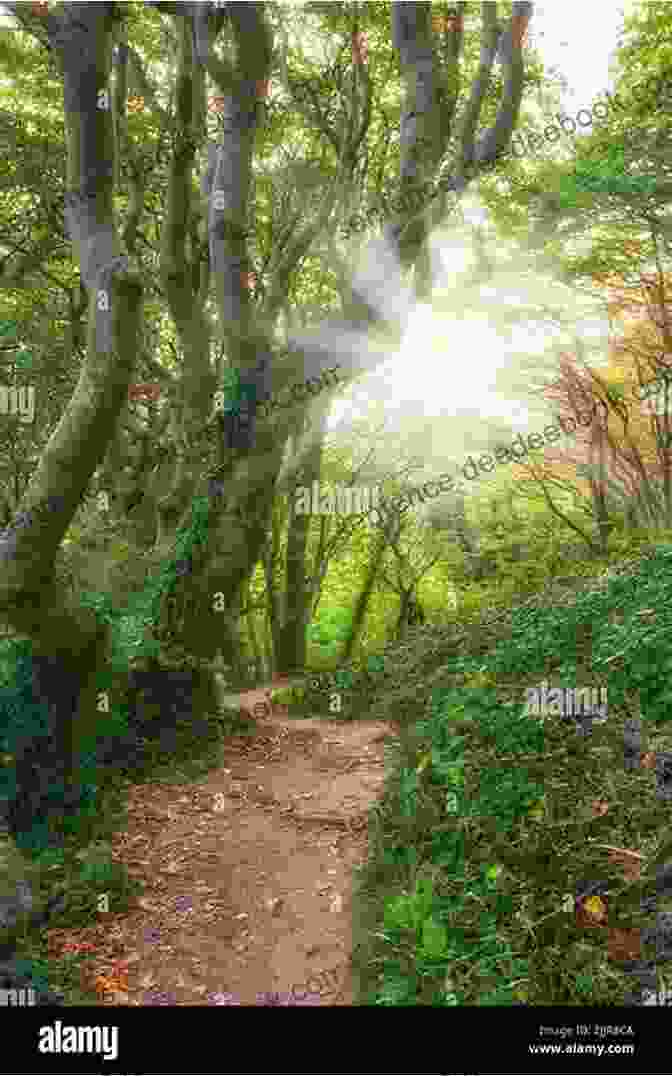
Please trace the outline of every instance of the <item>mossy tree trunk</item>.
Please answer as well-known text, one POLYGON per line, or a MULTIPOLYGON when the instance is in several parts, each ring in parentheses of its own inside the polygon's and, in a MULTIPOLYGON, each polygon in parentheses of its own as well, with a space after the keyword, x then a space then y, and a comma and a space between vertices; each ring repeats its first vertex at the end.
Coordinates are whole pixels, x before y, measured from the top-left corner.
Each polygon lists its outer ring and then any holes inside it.
POLYGON ((66 219, 82 276, 89 293, 89 319, 86 355, 75 392, 47 446, 23 498, 22 510, 0 537, 0 615, 18 633, 31 637, 35 657, 34 688, 37 698, 52 710, 52 727, 60 749, 66 802, 76 802, 78 795, 77 757, 80 734, 96 719, 96 678, 107 654, 107 631, 92 612, 73 606, 66 590, 56 585, 54 568, 57 551, 95 472, 104 459, 125 403, 138 352, 143 290, 139 277, 124 257, 115 228, 112 197, 116 150, 109 98, 101 98, 109 76, 113 27, 111 5, 75 4, 47 18, 51 41, 63 65, 67 152, 66 219), (43 684, 48 697, 38 695, 43 684))

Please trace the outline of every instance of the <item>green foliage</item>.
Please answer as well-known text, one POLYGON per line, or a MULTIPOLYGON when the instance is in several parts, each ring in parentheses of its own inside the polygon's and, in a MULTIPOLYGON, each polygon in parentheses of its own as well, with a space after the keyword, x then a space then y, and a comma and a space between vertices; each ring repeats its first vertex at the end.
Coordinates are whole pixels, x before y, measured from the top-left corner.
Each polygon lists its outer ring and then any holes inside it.
POLYGON ((577 161, 573 172, 561 178, 558 195, 560 203, 566 208, 573 207, 579 194, 588 193, 626 197, 637 195, 651 195, 655 192, 658 182, 655 175, 636 176, 628 173, 625 150, 617 145, 611 145, 606 151, 602 150, 600 155, 586 160, 577 161))
POLYGON ((391 931, 413 931, 422 956, 428 960, 437 960, 445 956, 448 945, 448 937, 446 928, 433 914, 434 904, 433 883, 430 878, 417 879, 415 891, 412 895, 402 895, 388 905, 385 911, 385 927, 391 931))
MULTIPOLYGON (((100 670, 97 685, 98 693, 111 692, 115 673, 126 673, 133 658, 159 656, 161 643, 152 636, 161 598, 177 579, 177 564, 190 556, 198 546, 207 540, 209 503, 207 498, 194 498, 190 521, 178 533, 174 558, 146 586, 127 610, 115 610, 110 594, 83 592, 80 596, 81 605, 94 611, 99 621, 111 626, 111 667, 100 670)), ((24 744, 47 737, 50 731, 47 705, 32 696, 32 645, 29 640, 12 640, 0 643, 0 779, 0 797, 11 801, 17 794, 16 758, 24 744)), ((98 806, 98 779, 102 754, 106 744, 125 739, 129 732, 128 714, 124 705, 115 702, 108 713, 101 712, 96 715, 95 726, 82 733, 78 744, 81 799, 78 809, 61 818, 61 828, 65 838, 89 831, 94 823, 98 806)), ((45 818, 36 822, 30 831, 17 838, 22 848, 35 857, 44 852, 54 837, 45 818)), ((55 780, 50 783, 49 800, 55 808, 66 791, 62 782, 55 780)))
MULTIPOLYGON (((563 907, 577 879, 604 877, 605 867, 592 842, 646 851, 652 862, 664 843, 666 807, 653 796, 644 770, 624 774, 621 715, 629 716, 635 698, 639 698, 642 718, 653 734, 668 725, 671 697, 667 684, 672 658, 669 609, 672 603, 672 546, 657 545, 620 573, 611 572, 558 604, 548 597, 516 607, 485 653, 470 650, 477 633, 455 646, 436 628, 432 634, 443 685, 428 691, 425 660, 428 632, 397 674, 415 693, 422 715, 399 728, 398 766, 372 828, 373 848, 358 891, 356 938, 360 938, 356 963, 363 983, 360 1001, 385 1005, 510 1005, 522 999, 529 1004, 620 1004, 633 985, 620 965, 605 966, 601 937, 581 930, 563 907), (524 714, 525 688, 551 673, 564 684, 608 684, 609 722, 584 739, 565 726, 524 714), (605 817, 593 815, 590 804, 599 797, 610 805, 605 817), (363 965, 383 973, 376 980, 363 965)), ((615 876, 622 924, 637 923, 642 889, 615 876)))
POLYGON ((0 322, 0 336, 3 340, 3 344, 9 345, 15 342, 18 338, 18 330, 15 322, 4 320, 0 322))
POLYGON ((190 518, 179 530, 176 537, 174 554, 147 582, 142 591, 131 600, 126 609, 114 609, 110 594, 87 592, 82 594, 80 599, 82 606, 95 610, 98 618, 112 626, 112 667, 118 671, 126 671, 131 660, 145 658, 158 658, 161 652, 161 642, 153 636, 153 630, 157 623, 163 598, 173 589, 180 575, 180 567, 190 560, 199 546, 204 546, 208 540, 209 501, 206 496, 193 499, 190 518))
POLYGON ((343 608, 331 610, 322 614, 314 624, 309 627, 308 634, 310 641, 320 646, 323 650, 326 657, 332 658, 337 656, 341 646, 347 640, 352 629, 353 615, 351 611, 343 608))
POLYGON ((111 911, 118 913, 128 909, 133 898, 142 893, 142 886, 129 877, 124 866, 112 858, 110 847, 103 842, 97 842, 75 856, 80 865, 69 873, 67 887, 68 901, 67 908, 59 918, 59 925, 66 925, 72 927, 86 924, 98 910, 99 897, 107 897, 111 911))
MULTIPOLYGON (((395 609, 382 585, 374 595, 354 667, 336 671, 331 689, 383 700, 388 717, 410 725, 419 740, 398 774, 395 837, 383 851, 401 875, 385 921, 391 938, 379 1004, 456 1003, 458 998, 481 1004, 509 1004, 515 977, 533 975, 535 954, 525 950, 513 921, 514 894, 505 890, 515 868, 500 866, 487 818, 496 818, 511 845, 526 843, 529 811, 544 791, 534 761, 545 753, 544 731, 517 713, 517 702, 500 698, 501 687, 514 680, 517 687, 551 668, 572 680, 590 657, 595 675, 608 673, 610 699, 616 706, 635 690, 654 726, 666 723, 669 618, 665 563, 657 573, 647 569, 631 593, 605 593, 565 609, 529 611, 515 609, 501 639, 492 640, 483 623, 492 612, 507 610, 518 596, 537 590, 549 574, 544 548, 533 544, 528 563, 515 563, 506 542, 481 545, 495 554, 498 570, 495 580, 475 586, 451 559, 448 578, 461 586, 458 633, 413 635, 380 667, 364 667, 368 653, 379 654, 388 635, 395 609), (450 692, 435 692, 430 717, 424 716, 434 676, 450 683, 450 692), (459 823, 465 821, 484 849, 485 862, 476 855, 459 823), (661 611, 652 622, 640 602, 661 611), (454 983, 435 982, 454 967, 454 983)), ((39 59, 29 65, 25 35, 5 35, 0 52, 12 77, 2 94, 9 117, 24 100, 31 130, 35 130, 32 87, 40 86, 40 116, 51 120, 50 172, 37 168, 37 139, 14 133, 15 152, 8 154, 8 237, 19 215, 31 222, 26 265, 52 232, 50 198, 41 197, 44 176, 56 175, 55 191, 62 196, 61 84, 39 59)), ((179 578, 207 540, 208 501, 194 502, 190 520, 177 537, 174 554, 123 610, 98 591, 85 593, 80 600, 112 628, 112 667, 101 672, 98 689, 109 690, 113 673, 125 673, 133 660, 165 657, 166 643, 159 636, 164 599, 180 586, 179 578)), ((310 4, 298 16, 269 4, 270 21, 307 19, 333 43, 336 66, 326 74, 293 44, 287 57, 291 81, 310 81, 334 127, 353 17, 369 36, 381 72, 397 61, 389 37, 387 5, 363 5, 355 14, 342 4, 310 4)), ((658 192, 650 155, 637 156, 615 130, 592 152, 584 151, 559 178, 559 206, 583 210, 594 226, 593 207, 624 199, 624 215, 658 192)), ((302 115, 274 104, 259 135, 257 199, 249 218, 265 222, 256 238, 260 264, 267 264, 278 233, 275 209, 311 219, 322 195, 322 175, 314 194, 291 180, 305 164, 284 173, 277 163, 279 145, 305 143, 302 115)), ((30 648, 23 642, 0 648, 0 730, 3 759, 0 794, 12 793, 12 754, 21 740, 45 730, 45 712, 25 691, 30 679, 30 648)), ((669 17, 664 5, 653 3, 638 13, 626 71, 666 70, 669 17)), ((80 744, 88 797, 68 833, 75 839, 94 821, 98 799, 96 746, 127 734, 128 720, 121 708, 115 707, 80 744)), ((512 210, 511 187, 519 200, 526 230, 531 194, 554 187, 528 160, 490 188, 500 223, 512 210)), ((380 202, 381 179, 394 174, 400 149, 383 123, 366 151, 371 163, 358 201, 380 202)), ((319 276, 314 253, 296 266, 287 298, 289 311, 307 297, 328 307, 338 295, 334 272, 319 276)), ((333 661, 352 630, 352 615, 342 610, 321 615, 308 633, 326 661, 333 661)), ((165 62, 166 38, 159 21, 137 4, 130 7, 148 69, 165 62)), ((140 159, 160 135, 155 108, 129 118, 129 146, 140 159)), ((148 295, 147 339, 161 338, 160 360, 170 365, 162 304, 148 295)), ((83 887, 114 883, 113 864, 103 858, 83 865, 79 880, 83 887)), ((224 374, 225 412, 238 410, 242 393, 238 370, 224 374)), ((165 178, 148 171, 145 203, 153 215, 160 207, 165 178)), ((75 351, 59 374, 65 389, 54 397, 61 407, 80 373, 75 351)), ((66 295, 73 275, 56 254, 40 278, 60 282, 66 295)), ((347 601, 367 554, 337 563, 337 573, 347 566, 347 601)), ((483 121, 494 121, 502 82, 497 74, 485 103, 483 121)), ((439 565, 427 588, 442 614, 444 577, 439 565)), ((479 42, 467 32, 464 52, 472 70, 478 63, 479 42)), ((322 172, 333 165, 308 138, 306 162, 319 161, 322 172)), ((0 323, 4 343, 20 344, 17 321, 0 323)), ((590 993, 596 977, 582 971, 576 976, 577 994, 590 993)), ((274 701, 305 701, 304 687, 274 694, 274 701)), ((613 267, 612 251, 605 239, 593 259, 613 267)), ((6 315, 37 323, 27 299, 22 314, 7 306, 6 315)), ((65 303, 47 323, 60 328, 71 314, 65 303)), ((42 835, 34 845, 58 866, 60 853, 45 847, 42 835)), ((535 64, 526 67, 527 87, 543 81, 535 64)), ((327 595, 322 607, 337 609, 345 589, 327 595)), ((399 107, 398 90, 384 88, 393 114, 399 107)), ((595 564, 573 563, 573 575, 594 573, 595 564)), ((33 353, 20 352, 11 360, 28 369, 33 353)), ((633 116, 616 113, 614 125, 627 129, 633 116)), ((536 910, 539 917, 552 910, 550 899, 536 910)), ((559 783, 570 772, 559 769, 550 775, 559 783)), ((3 146, 11 124, 2 120, 3 146)), ((41 301, 37 292, 28 290, 32 305, 41 301)), ((122 560, 128 551, 118 546, 113 553, 122 560)), ((521 890, 530 875, 520 868, 521 890)))

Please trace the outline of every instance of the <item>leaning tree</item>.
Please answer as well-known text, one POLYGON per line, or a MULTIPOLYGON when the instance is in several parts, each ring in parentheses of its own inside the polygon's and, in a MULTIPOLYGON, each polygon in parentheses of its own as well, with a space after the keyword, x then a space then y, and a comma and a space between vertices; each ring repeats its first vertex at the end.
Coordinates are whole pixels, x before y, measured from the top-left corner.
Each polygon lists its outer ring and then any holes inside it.
MULTIPOLYGON (((32 642, 35 688, 53 712, 54 727, 66 765, 65 780, 76 801, 76 743, 95 713, 100 671, 108 659, 109 631, 94 609, 84 608, 59 580, 54 566, 64 537, 117 433, 141 347, 147 283, 139 258, 138 238, 146 211, 142 169, 123 170, 128 205, 122 227, 115 198, 122 175, 123 152, 132 153, 125 131, 129 78, 162 117, 170 133, 157 276, 179 349, 179 388, 172 454, 155 497, 158 554, 170 552, 196 497, 208 497, 208 538, 177 587, 189 592, 189 647, 204 659, 213 653, 222 615, 234 608, 264 547, 285 447, 311 402, 259 409, 261 398, 278 399, 286 388, 339 365, 346 378, 375 367, 382 352, 370 345, 373 332, 398 341, 413 297, 432 294, 428 235, 472 181, 506 154, 518 119, 525 78, 522 41, 534 5, 516 1, 503 21, 494 2, 482 3, 480 51, 471 85, 463 86, 466 3, 457 3, 437 25, 428 2, 385 5, 308 5, 326 18, 341 16, 352 32, 352 63, 334 67, 334 84, 297 81, 278 6, 270 3, 152 3, 174 49, 174 82, 168 94, 148 76, 129 30, 134 6, 103 2, 48 5, 6 4, 21 25, 49 48, 62 73, 67 177, 64 217, 73 257, 88 293, 88 332, 79 381, 28 483, 18 511, 0 538, 0 616, 32 642), (353 269, 332 239, 326 244, 341 306, 337 316, 281 339, 279 326, 293 295, 293 278, 311 255, 358 204, 372 123, 373 82, 359 28, 366 7, 388 16, 402 78, 396 203, 353 269), (284 108, 300 116, 319 148, 303 165, 312 211, 275 227, 262 293, 251 287, 251 250, 260 244, 270 224, 255 208, 255 167, 272 107, 267 85, 278 74, 284 108), (216 404, 219 385, 211 356, 215 336, 248 395, 247 425, 233 429, 235 415, 216 404), (222 429, 214 484, 203 466, 203 435, 213 421, 222 429), (206 104, 209 81, 217 92, 221 124, 218 141, 208 143, 206 104), (501 63, 501 99, 491 91, 496 57, 501 63)), ((168 595, 152 629, 160 642, 168 613, 168 595)))

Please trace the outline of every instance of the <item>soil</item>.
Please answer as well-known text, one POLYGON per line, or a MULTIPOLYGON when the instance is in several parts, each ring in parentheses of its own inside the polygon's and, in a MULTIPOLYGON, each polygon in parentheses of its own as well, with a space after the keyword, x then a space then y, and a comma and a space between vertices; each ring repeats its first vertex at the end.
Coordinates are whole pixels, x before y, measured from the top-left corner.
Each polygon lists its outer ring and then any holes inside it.
MULTIPOLYGON (((396 736, 391 725, 372 721, 338 721, 320 718, 289 719, 286 707, 268 707, 254 734, 223 740, 221 766, 193 784, 147 784, 130 788, 127 828, 113 838, 114 855, 146 889, 132 911, 119 915, 101 913, 97 927, 67 932, 69 941, 94 942, 99 973, 103 947, 113 961, 96 980, 103 1004, 303 1004, 353 1005, 351 900, 355 869, 367 856, 367 812, 381 796, 386 774, 385 740, 396 736), (279 994, 275 1001, 259 995, 279 994)), ((240 694, 240 707, 250 712, 269 697, 271 686, 240 694)))

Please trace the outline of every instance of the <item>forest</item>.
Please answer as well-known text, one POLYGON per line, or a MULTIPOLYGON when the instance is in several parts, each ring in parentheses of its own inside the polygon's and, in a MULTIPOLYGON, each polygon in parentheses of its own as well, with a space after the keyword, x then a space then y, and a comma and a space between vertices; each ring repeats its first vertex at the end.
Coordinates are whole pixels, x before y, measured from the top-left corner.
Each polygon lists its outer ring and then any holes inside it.
POLYGON ((60 2, 0 3, 0 1005, 33 996, 39 1005, 629 1006, 664 1004, 672 945, 672 859, 665 843, 672 775, 668 672, 672 665, 666 593, 672 598, 672 307, 666 296, 672 190, 668 74, 672 19, 668 3, 634 1, 621 21, 608 104, 589 127, 540 136, 564 115, 562 74, 544 63, 531 2, 60 2))

